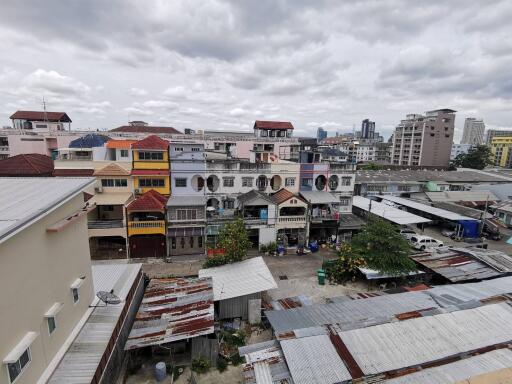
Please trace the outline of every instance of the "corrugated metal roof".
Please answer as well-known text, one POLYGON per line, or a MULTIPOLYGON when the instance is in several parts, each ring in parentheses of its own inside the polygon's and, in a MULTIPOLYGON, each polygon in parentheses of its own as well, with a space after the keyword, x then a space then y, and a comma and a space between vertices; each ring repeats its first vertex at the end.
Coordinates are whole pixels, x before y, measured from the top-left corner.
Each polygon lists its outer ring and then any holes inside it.
POLYGON ((208 278, 169 278, 167 279, 152 279, 147 287, 141 304, 131 331, 125 346, 126 350, 134 349, 152 345, 157 345, 207 334, 214 333, 214 310, 212 280, 208 278))
POLYGON ((439 384, 452 383, 461 380, 469 379, 468 378, 506 368, 512 367, 512 351, 508 349, 499 349, 479 355, 470 357, 456 362, 422 370, 408 375, 385 381, 386 384, 439 384))
POLYGON ((410 224, 430 222, 430 220, 399 209, 394 207, 371 200, 364 197, 358 196, 353 196, 353 201, 352 203, 354 207, 367 211, 370 209, 370 200, 371 202, 371 213, 390 221, 400 225, 405 225, 410 224))
POLYGON ((455 249, 445 248, 434 248, 429 251, 419 254, 414 254, 410 256, 414 261, 439 274, 452 282, 459 282, 473 280, 481 280, 496 277, 503 276, 504 273, 497 271, 484 263, 476 259, 467 253, 460 252, 455 249))
POLYGON ((399 197, 395 196, 386 195, 382 197, 383 199, 414 209, 439 217, 449 220, 455 221, 462 220, 474 220, 473 218, 449 211, 442 209, 433 207, 429 205, 416 202, 412 200, 399 197))
MULTIPOLYGON (((108 344, 125 304, 126 296, 135 282, 141 268, 142 264, 111 264, 107 265, 93 265, 92 270, 94 289, 96 293, 101 290, 108 291, 113 289, 115 294, 122 299, 121 304, 104 306, 100 304, 93 311, 58 365, 48 382, 50 384, 90 384, 108 344)), ((97 298, 93 304, 97 304, 97 298)))
POLYGON ((339 332, 340 337, 359 366, 366 375, 382 373, 427 363, 502 343, 512 341, 512 308, 507 304, 495 304, 476 308, 432 316, 385 324, 348 331, 339 332))
POLYGON ((62 203, 83 191, 83 190, 94 182, 95 178, 61 178, 49 177, 45 178, 33 177, 22 178, 12 177, 0 178, 0 243, 4 241, 9 237, 31 222, 42 218, 55 209, 62 203))
POLYGON ((300 195, 310 203, 313 204, 324 204, 339 203, 340 199, 331 193, 324 191, 300 191, 300 195))
POLYGON ((274 340, 263 342, 238 348, 241 356, 245 356, 246 362, 243 366, 243 370, 244 382, 248 384, 259 384, 263 379, 270 383, 289 384, 293 384, 293 382, 281 348, 279 342, 274 340), (263 373, 268 370, 272 381, 268 381, 268 376, 264 376, 263 373), (265 364, 269 367, 264 366, 259 364, 265 364), (257 370, 259 371, 257 375, 257 370))
POLYGON ((179 196, 173 195, 168 199, 167 204, 167 206, 202 206, 206 204, 206 200, 204 196, 179 196))
POLYGON ((338 383, 353 379, 351 376, 327 335, 319 335, 308 337, 281 341, 281 346, 295 384, 317 384, 338 383))
POLYGON ((256 384, 273 384, 274 382, 270 371, 270 367, 268 363, 266 362, 258 362, 254 364, 254 371, 256 384))
POLYGON ((388 322, 398 314, 440 307, 431 297, 420 292, 406 292, 391 295, 387 295, 340 303, 314 305, 285 310, 265 311, 266 315, 277 335, 290 331, 323 325, 337 324, 343 330, 363 327, 388 322))
POLYGON ((199 277, 211 277, 213 280, 214 300, 217 301, 251 294, 277 288, 277 284, 274 279, 262 257, 256 257, 235 263, 207 269, 201 269, 199 272, 199 277))
POLYGON ((484 201, 495 201, 499 200, 493 193, 488 190, 473 190, 469 191, 454 191, 432 192, 424 192, 430 200, 434 202, 436 201, 441 202, 456 202, 463 201, 461 202, 484 201))
POLYGON ((444 307, 452 305, 459 305, 466 302, 483 300, 494 296, 512 293, 512 277, 504 277, 502 278, 493 279, 475 283, 444 285, 435 287, 429 290, 424 291, 425 294, 431 295, 435 299, 437 303, 444 307))
POLYGON ((458 248, 453 248, 460 252, 468 254, 496 270, 500 272, 507 273, 512 272, 512 258, 505 253, 497 250, 484 249, 480 248, 458 248))

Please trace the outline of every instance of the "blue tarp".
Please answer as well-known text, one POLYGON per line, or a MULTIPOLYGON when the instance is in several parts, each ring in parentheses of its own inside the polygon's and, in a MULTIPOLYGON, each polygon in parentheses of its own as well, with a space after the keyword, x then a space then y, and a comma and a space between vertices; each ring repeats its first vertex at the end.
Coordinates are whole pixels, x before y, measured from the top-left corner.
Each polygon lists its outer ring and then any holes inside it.
POLYGON ((471 238, 475 238, 479 237, 479 221, 473 220, 459 220, 458 223, 462 226, 463 230, 463 237, 471 238))
POLYGON ((69 148, 88 148, 99 147, 104 146, 102 145, 110 139, 106 136, 97 134, 88 134, 84 136, 74 140, 69 143, 69 148))

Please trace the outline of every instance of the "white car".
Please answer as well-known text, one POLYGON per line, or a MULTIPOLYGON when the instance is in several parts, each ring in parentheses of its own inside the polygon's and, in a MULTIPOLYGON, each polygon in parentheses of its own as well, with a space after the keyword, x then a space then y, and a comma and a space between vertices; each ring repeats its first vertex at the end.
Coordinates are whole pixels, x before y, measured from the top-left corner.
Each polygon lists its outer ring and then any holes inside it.
POLYGON ((440 247, 444 245, 443 242, 428 236, 422 236, 416 235, 411 237, 409 241, 413 248, 420 250, 424 250, 428 248, 440 247))
POLYGON ((412 236, 416 236, 417 234, 415 231, 409 228, 402 228, 399 233, 407 240, 410 240, 412 236))

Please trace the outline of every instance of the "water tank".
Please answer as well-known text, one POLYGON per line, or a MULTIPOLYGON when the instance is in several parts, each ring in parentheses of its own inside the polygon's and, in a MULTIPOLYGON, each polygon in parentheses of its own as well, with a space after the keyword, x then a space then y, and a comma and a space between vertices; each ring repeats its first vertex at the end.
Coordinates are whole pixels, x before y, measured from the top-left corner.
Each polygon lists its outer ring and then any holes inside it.
POLYGON ((166 372, 166 366, 165 362, 158 362, 155 366, 155 378, 157 382, 159 382, 163 381, 166 377, 167 373, 166 372))

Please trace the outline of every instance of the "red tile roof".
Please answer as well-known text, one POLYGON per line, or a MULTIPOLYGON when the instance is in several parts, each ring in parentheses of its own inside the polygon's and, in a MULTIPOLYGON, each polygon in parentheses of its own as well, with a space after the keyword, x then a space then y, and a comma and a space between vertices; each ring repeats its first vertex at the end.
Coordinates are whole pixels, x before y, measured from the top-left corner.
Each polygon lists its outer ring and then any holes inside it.
POLYGON ((154 190, 150 190, 145 193, 132 202, 127 206, 127 211, 164 211, 166 206, 167 198, 162 195, 154 190))
POLYGON ((17 111, 12 115, 11 114, 10 119, 20 119, 34 121, 40 121, 61 122, 73 122, 65 112, 53 112, 33 111, 17 111))
POLYGON ((132 144, 132 149, 137 149, 158 150, 167 150, 169 145, 169 141, 162 139, 159 137, 155 135, 151 135, 147 137, 132 144))
POLYGON ((130 149, 132 144, 133 144, 138 141, 136 140, 117 140, 111 139, 106 143, 106 147, 112 149, 130 149))
POLYGON ((94 172, 94 176, 126 176, 130 175, 130 171, 127 170, 115 163, 112 163, 94 172))
POLYGON ((287 122, 267 121, 262 121, 256 120, 254 124, 254 128, 257 129, 291 129, 293 130, 294 128, 291 122, 287 122))
POLYGON ((53 173, 54 176, 75 177, 88 176, 92 176, 94 172, 94 169, 55 169, 53 173))
POLYGON ((53 160, 48 156, 40 154, 21 154, 15 156, 9 157, 0 161, 0 176, 52 176, 54 168, 53 160))
POLYGON ((135 125, 133 126, 120 126, 109 131, 114 132, 138 133, 169 134, 182 134, 181 132, 172 127, 150 126, 135 125))
POLYGON ((272 195, 271 194, 271 198, 274 202, 274 203, 278 205, 290 199, 291 198, 295 198, 304 202, 307 203, 303 198, 299 196, 294 194, 288 190, 284 188, 282 188, 282 189, 272 195))

